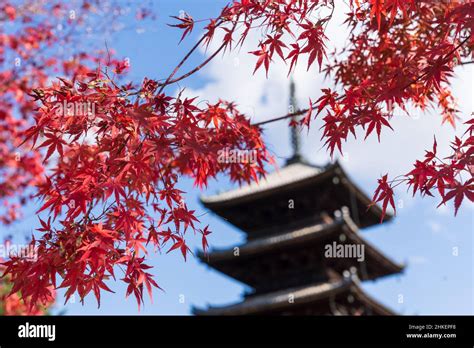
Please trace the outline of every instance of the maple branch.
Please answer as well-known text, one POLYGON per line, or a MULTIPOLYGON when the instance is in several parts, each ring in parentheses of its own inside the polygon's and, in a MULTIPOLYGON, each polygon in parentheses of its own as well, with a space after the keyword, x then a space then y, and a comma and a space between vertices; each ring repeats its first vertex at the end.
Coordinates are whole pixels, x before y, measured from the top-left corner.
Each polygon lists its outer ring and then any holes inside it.
POLYGON ((168 82, 168 84, 171 84, 182 80, 186 78, 195 73, 201 69, 211 61, 226 45, 224 42, 219 48, 219 49, 214 52, 214 54, 213 54, 201 64, 187 73, 175 79, 168 82))
POLYGON ((303 109, 296 112, 291 113, 281 116, 271 119, 259 122, 254 123, 251 125, 255 126, 259 126, 270 123, 293 117, 295 116, 299 116, 309 111, 309 108, 305 108, 307 109, 303 109))
MULTIPOLYGON (((161 86, 157 94, 161 94, 161 93, 166 85, 170 84, 173 77, 179 70, 194 52, 201 44, 205 39, 208 36, 205 33, 191 49, 183 58, 175 68, 168 78, 167 79, 161 86)), ((216 27, 218 27, 223 22, 222 20, 216 23, 216 27)))
MULTIPOLYGON (((186 73, 174 79, 169 80, 161 84, 157 84, 160 88, 161 86, 160 93, 163 88, 163 86, 175 83, 180 81, 190 76, 200 70, 216 57, 218 53, 227 46, 227 44, 225 40, 218 49, 202 63, 186 73)), ((233 27, 234 30, 238 22, 238 20, 237 19, 234 23, 234 29, 233 27)), ((200 39, 203 39, 207 36, 205 35, 200 39)), ((199 41, 198 44, 200 43, 199 41)))
POLYGON ((201 69, 206 65, 213 59, 226 45, 225 41, 215 52, 202 63, 193 69, 186 73, 174 79, 173 79, 161 84, 157 85, 161 87, 178 82, 190 76, 195 73, 201 69))
POLYGON ((200 39, 185 56, 175 68, 168 78, 167 79, 162 85, 161 83, 161 87, 157 94, 160 94, 163 90, 165 86, 169 84, 169 83, 172 78, 192 54, 200 45, 202 43, 206 36, 204 34, 200 39))
MULTIPOLYGON (((309 111, 310 107, 296 112, 291 113, 264 121, 258 122, 251 124, 254 126, 259 126, 270 123, 301 115, 309 111)), ((443 59, 444 61, 453 54, 463 45, 470 39, 467 37, 462 41, 447 54, 443 59)), ((417 82, 428 74, 428 72, 425 72, 409 83, 400 90, 402 91, 409 87, 413 84, 417 82)), ((472 62, 467 62, 468 65, 474 62, 474 61, 470 61, 472 62)), ((341 96, 335 99, 338 100, 344 96, 341 96)), ((465 63, 460 63, 461 65, 465 63)), ((313 107, 310 108, 313 109, 313 107)))

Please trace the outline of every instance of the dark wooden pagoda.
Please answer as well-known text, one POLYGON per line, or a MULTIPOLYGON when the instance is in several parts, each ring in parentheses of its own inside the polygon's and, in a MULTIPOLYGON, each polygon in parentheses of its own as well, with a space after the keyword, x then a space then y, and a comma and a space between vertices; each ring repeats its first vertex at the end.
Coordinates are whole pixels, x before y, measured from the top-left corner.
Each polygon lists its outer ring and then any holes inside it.
MULTIPOLYGON (((193 313, 197 315, 389 315, 394 313, 367 295, 360 286, 360 281, 371 280, 401 272, 404 268, 386 257, 375 247, 362 238, 359 229, 377 224, 381 221, 381 209, 376 205, 367 210, 370 200, 349 178, 338 162, 322 167, 309 164, 300 156, 298 134, 292 130, 293 155, 281 169, 268 175, 264 180, 217 195, 201 198, 202 204, 247 234, 246 244, 224 250, 212 250, 208 255, 198 254, 201 260, 221 272, 251 287, 253 291, 247 294, 242 302, 228 306, 203 309, 194 308, 193 313), (340 244, 365 245, 365 257, 363 263, 354 258, 325 258, 325 246, 334 242, 340 244)), ((295 105, 294 86, 292 82, 290 104, 295 105)), ((385 221, 392 217, 387 215, 385 221)))

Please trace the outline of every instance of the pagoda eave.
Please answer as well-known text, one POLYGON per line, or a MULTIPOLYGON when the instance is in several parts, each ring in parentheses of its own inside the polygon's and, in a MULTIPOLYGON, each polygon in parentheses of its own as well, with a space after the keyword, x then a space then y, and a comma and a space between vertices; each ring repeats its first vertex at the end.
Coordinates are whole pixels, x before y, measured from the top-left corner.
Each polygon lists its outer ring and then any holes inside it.
MULTIPOLYGON (((206 309, 193 308, 192 311, 195 315, 218 316, 257 315, 266 315, 292 313, 300 311, 303 313, 307 312, 314 311, 314 314, 323 315, 335 314, 330 312, 328 305, 332 300, 336 309, 341 300, 352 296, 352 301, 360 304, 368 312, 373 315, 394 315, 394 312, 373 299, 360 288, 357 281, 349 277, 336 282, 330 282, 289 289, 267 294, 249 297, 241 303, 219 307, 210 307, 206 309)), ((341 313, 344 314, 351 315, 351 313, 341 313)))
MULTIPOLYGON (((305 199, 319 200, 323 199, 321 195, 326 192, 328 196, 324 199, 338 206, 348 206, 354 214, 353 219, 359 227, 368 227, 391 219, 392 215, 388 212, 383 218, 382 209, 377 205, 371 205, 371 199, 365 195, 362 191, 348 176, 337 161, 336 163, 327 166, 323 169, 306 165, 301 163, 291 164, 282 168, 280 172, 273 173, 258 183, 253 183, 234 190, 211 196, 200 198, 202 204, 210 210, 251 235, 256 233, 262 227, 255 223, 266 218, 254 218, 248 219, 250 213, 257 213, 262 206, 268 206, 276 196, 283 197, 280 201, 287 201, 287 198, 295 198, 297 202, 297 192, 301 192, 305 199)), ((278 217, 282 214, 278 209, 288 212, 288 207, 275 207, 274 217, 278 217)))
POLYGON ((296 268, 301 272, 308 272, 308 276, 324 276, 316 273, 317 270, 326 267, 342 275, 343 271, 355 267, 358 271, 361 279, 370 280, 385 276, 403 272, 404 266, 396 263, 385 256, 374 246, 364 240, 358 232, 357 227, 347 214, 343 214, 340 218, 328 223, 315 225, 303 228, 299 230, 251 241, 236 248, 214 251, 208 254, 198 253, 198 257, 204 262, 219 271, 246 284, 261 289, 260 282, 268 285, 272 274, 287 274, 288 278, 296 268), (334 258, 324 258, 325 246, 334 242, 340 245, 346 245, 338 240, 342 234, 346 237, 345 243, 353 245, 363 245, 364 260, 359 260, 354 257, 334 258), (295 260, 294 263, 288 263, 284 260, 295 260), (246 272, 250 268, 253 272, 246 272))

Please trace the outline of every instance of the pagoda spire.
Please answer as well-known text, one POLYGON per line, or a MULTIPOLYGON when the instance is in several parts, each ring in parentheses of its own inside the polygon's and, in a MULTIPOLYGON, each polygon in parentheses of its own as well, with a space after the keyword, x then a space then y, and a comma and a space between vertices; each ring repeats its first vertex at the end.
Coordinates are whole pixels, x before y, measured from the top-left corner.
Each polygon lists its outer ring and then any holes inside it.
MULTIPOLYGON (((291 143, 293 152, 292 156, 288 159, 286 163, 287 165, 303 161, 303 158, 301 154, 301 143, 300 136, 298 130, 296 126, 291 126, 291 143)), ((290 94, 289 103, 290 107, 289 109, 291 114, 299 110, 297 103, 295 93, 295 84, 293 78, 291 78, 290 83, 290 94)), ((292 122, 296 122, 296 116, 292 116, 292 122)))

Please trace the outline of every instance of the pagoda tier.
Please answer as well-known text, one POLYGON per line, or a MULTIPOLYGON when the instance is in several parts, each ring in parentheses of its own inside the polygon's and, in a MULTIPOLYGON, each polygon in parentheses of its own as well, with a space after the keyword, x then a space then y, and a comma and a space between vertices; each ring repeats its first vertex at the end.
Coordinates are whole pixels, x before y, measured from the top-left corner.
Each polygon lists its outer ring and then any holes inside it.
POLYGON ((361 237, 355 224, 349 215, 349 211, 346 207, 342 212, 337 212, 335 221, 327 216, 325 222, 286 232, 281 231, 272 236, 256 239, 237 247, 225 250, 213 251, 207 255, 199 253, 200 259, 215 269, 252 287, 256 294, 274 291, 283 288, 296 287, 318 282, 324 282, 342 275, 345 270, 354 269, 362 280, 371 280, 384 276, 402 272, 403 266, 394 263, 361 237), (336 247, 354 252, 350 257, 327 257, 325 254, 327 245, 331 248, 336 247), (363 251, 363 260, 355 251, 363 251))
POLYGON ((197 315, 317 315, 394 315, 392 311, 380 304, 365 293, 360 287, 357 277, 351 276, 347 276, 337 281, 318 283, 301 287, 293 288, 257 296, 249 297, 240 303, 232 305, 220 307, 210 307, 204 310, 193 308, 193 313, 197 315))
MULTIPOLYGON (((380 207, 374 205, 367 209, 371 201, 348 177, 338 162, 322 168, 302 162, 297 162, 289 164, 256 183, 252 183, 243 187, 213 196, 201 197, 203 205, 248 234, 248 239, 252 239, 273 234, 285 227, 293 229, 321 222, 320 217, 325 213, 331 213, 345 206, 349 207, 353 221, 361 228, 377 224, 381 221, 382 213, 380 207)), ((384 220, 391 219, 388 214, 384 220)))

